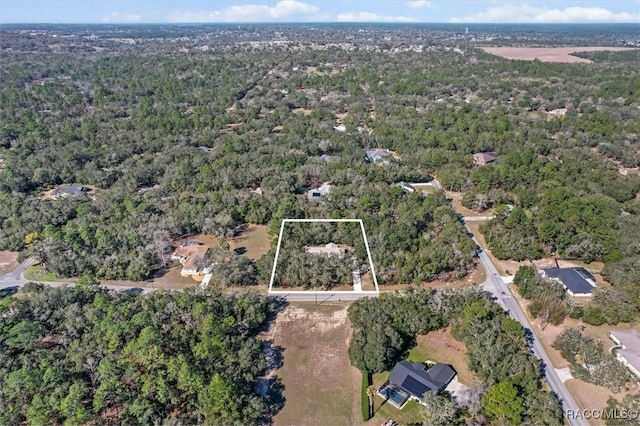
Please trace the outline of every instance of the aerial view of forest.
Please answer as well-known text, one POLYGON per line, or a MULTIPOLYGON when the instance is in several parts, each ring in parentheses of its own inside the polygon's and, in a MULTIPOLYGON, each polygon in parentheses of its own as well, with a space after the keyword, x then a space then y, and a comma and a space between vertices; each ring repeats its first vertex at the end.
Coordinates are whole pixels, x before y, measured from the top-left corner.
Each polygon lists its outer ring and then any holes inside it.
MULTIPOLYGON (((424 334, 445 333, 464 348, 472 397, 454 407, 451 397, 435 396, 397 422, 435 424, 557 424, 562 421, 560 398, 545 382, 543 363, 532 355, 531 331, 509 316, 489 293, 467 288, 491 277, 480 256, 489 255, 541 337, 545 347, 580 383, 604 389, 600 408, 635 409, 640 403, 636 379, 596 340, 617 326, 631 329, 640 316, 640 43, 637 25, 512 25, 324 24, 162 25, 1 25, 0 35, 0 253, 26 265, 24 288, 0 289, 0 424, 267 424, 288 416, 294 388, 276 381, 269 392, 257 391, 254 383, 274 361, 265 351, 265 331, 292 300, 266 296, 282 219, 362 219, 382 297, 356 299, 342 315, 349 338, 342 353, 356 373, 356 414, 364 403, 362 421, 387 421, 389 404, 375 415, 373 391, 399 360, 418 356, 424 334), (597 284, 589 297, 573 297, 559 283, 537 273, 543 265, 561 267, 563 263, 592 273, 597 284), (101 282, 139 289, 160 278, 172 292, 115 292, 100 287, 101 282), (182 270, 181 286, 170 285, 182 270)), ((354 273, 372 290, 372 273, 359 225, 294 224, 285 230, 275 280, 281 288, 325 290, 350 288, 354 273), (316 255, 319 246, 340 253, 316 255)), ((285 349, 284 371, 292 366, 285 349)))

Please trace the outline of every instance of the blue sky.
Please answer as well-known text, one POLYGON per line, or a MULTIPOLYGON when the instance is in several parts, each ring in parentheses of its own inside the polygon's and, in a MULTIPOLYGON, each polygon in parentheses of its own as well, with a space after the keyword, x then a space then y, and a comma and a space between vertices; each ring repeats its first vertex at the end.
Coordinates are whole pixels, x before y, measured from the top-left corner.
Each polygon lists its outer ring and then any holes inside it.
POLYGON ((193 22, 490 22, 494 23, 509 22, 546 23, 623 22, 638 23, 640 28, 640 0, 571 1, 545 0, 514 1, 504 0, 434 0, 388 1, 340 0, 246 0, 225 1, 221 0, 0 0, 0 23, 150 23, 193 22))

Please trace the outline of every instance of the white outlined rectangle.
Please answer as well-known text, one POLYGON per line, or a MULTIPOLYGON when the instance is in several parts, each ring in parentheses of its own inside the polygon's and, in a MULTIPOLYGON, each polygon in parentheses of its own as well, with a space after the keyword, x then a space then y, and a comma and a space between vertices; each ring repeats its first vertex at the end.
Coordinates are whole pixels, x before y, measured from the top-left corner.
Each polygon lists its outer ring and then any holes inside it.
POLYGON ((377 279, 366 234, 362 219, 283 219, 281 224, 271 276, 268 290, 268 294, 316 294, 320 295, 333 293, 338 294, 350 294, 379 295, 379 288, 377 279), (330 290, 322 291, 295 291, 273 290, 273 286, 275 279, 275 275, 284 229, 286 223, 315 223, 335 223, 359 223, 363 234, 364 242, 368 257, 369 264, 375 287, 375 291, 358 292, 352 291, 334 291, 330 290))

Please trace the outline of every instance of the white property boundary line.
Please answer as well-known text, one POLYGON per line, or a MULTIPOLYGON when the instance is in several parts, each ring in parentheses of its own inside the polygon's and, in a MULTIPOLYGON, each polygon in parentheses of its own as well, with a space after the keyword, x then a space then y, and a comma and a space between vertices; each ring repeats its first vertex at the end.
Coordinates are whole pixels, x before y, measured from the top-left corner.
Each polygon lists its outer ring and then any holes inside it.
POLYGON ((375 295, 379 295, 379 289, 374 267, 366 234, 362 219, 283 219, 281 225, 269 286, 268 290, 268 294, 314 294, 321 295, 334 294, 375 295), (325 291, 273 291, 273 286, 275 278, 275 273, 281 245, 285 223, 342 223, 359 223, 361 228, 368 257, 372 275, 375 287, 375 291, 360 292, 350 291, 333 291, 329 290, 325 291))

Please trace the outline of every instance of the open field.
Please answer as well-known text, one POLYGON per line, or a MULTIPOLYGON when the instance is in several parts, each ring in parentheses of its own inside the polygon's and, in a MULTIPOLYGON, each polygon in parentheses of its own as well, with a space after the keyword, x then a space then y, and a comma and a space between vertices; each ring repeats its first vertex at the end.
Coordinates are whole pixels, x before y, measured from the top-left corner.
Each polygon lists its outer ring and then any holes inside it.
POLYGON ((11 272, 19 266, 19 263, 17 262, 18 252, 4 251, 0 251, 0 275, 2 275, 11 272))
POLYGON ((245 232, 244 232, 238 237, 228 241, 231 249, 239 252, 250 259, 255 260, 259 259, 269 251, 270 247, 270 239, 268 235, 268 227, 264 225, 260 225, 250 224, 245 232))
POLYGON ((487 47, 481 48, 487 53, 499 56, 507 59, 526 60, 532 61, 537 59, 542 62, 580 63, 590 63, 593 61, 586 59, 570 55, 573 53, 580 52, 605 51, 618 51, 633 50, 633 48, 597 46, 585 46, 583 47, 487 47))
POLYGON ((316 306, 312 303, 290 304, 281 314, 280 313, 263 338, 272 341, 273 347, 281 349, 284 360, 282 366, 274 372, 284 385, 283 395, 285 399, 285 406, 274 418, 275 425, 291 425, 295 424, 320 425, 361 424, 360 396, 361 374, 357 369, 351 366, 348 357, 348 347, 351 331, 347 316, 348 304, 331 304, 316 306))

